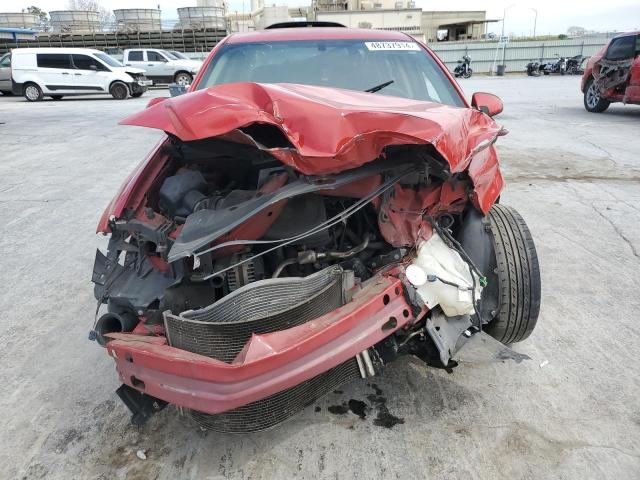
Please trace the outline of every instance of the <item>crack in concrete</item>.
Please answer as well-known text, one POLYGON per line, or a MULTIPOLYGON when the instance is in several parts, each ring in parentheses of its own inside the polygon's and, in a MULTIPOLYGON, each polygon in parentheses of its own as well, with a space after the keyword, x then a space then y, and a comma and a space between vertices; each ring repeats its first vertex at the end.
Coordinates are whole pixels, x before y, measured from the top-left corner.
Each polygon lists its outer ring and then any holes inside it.
POLYGON ((640 259, 640 255, 638 251, 631 241, 624 234, 619 228, 618 226, 613 223, 613 221, 601 212, 592 204, 590 204, 591 208, 602 218, 609 223, 614 230, 618 235, 630 248, 632 252, 635 257, 640 259))

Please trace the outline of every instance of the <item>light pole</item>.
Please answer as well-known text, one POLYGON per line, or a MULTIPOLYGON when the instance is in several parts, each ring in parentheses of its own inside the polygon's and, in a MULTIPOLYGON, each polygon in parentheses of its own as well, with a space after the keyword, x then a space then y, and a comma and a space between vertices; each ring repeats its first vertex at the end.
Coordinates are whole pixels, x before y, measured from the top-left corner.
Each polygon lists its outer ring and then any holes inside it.
POLYGON ((538 10, 530 7, 529 9, 533 11, 535 14, 534 21, 533 34, 533 38, 535 41, 536 33, 536 28, 537 22, 538 10))
POLYGON ((511 8, 517 5, 515 4, 511 4, 503 9, 502 29, 501 37, 504 37, 505 27, 505 25, 506 11, 511 8))

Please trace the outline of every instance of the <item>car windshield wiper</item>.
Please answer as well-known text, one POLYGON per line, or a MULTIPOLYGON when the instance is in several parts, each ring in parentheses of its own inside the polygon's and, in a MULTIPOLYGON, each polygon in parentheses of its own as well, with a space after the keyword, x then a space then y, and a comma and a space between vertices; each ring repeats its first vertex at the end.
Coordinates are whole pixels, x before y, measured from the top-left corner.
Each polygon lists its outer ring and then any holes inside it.
POLYGON ((385 82, 378 85, 365 90, 365 92, 370 93, 374 93, 394 83, 394 79, 389 81, 385 82))

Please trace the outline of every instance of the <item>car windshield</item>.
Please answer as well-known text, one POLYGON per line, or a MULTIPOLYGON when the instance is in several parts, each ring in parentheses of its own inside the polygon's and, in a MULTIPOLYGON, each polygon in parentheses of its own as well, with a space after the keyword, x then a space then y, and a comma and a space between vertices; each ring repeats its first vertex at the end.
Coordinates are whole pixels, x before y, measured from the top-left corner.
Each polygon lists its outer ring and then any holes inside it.
POLYGON ((179 58, 177 56, 170 52, 165 50, 162 50, 162 53, 171 60, 178 60, 179 58))
POLYGON ((122 67, 123 65, 115 59, 107 54, 103 53, 97 53, 94 55, 98 58, 103 62, 109 66, 114 67, 122 67))
POLYGON ((462 99, 452 84, 432 57, 415 42, 399 42, 329 39, 331 40, 293 41, 230 44, 224 45, 209 64, 196 89, 201 89, 220 84, 249 81, 259 83, 292 83, 334 87, 362 91, 393 81, 375 93, 426 101, 432 101, 455 106, 464 106, 462 99))
POLYGON ((184 54, 180 52, 174 51, 169 52, 179 59, 184 59, 189 60, 189 57, 184 54))

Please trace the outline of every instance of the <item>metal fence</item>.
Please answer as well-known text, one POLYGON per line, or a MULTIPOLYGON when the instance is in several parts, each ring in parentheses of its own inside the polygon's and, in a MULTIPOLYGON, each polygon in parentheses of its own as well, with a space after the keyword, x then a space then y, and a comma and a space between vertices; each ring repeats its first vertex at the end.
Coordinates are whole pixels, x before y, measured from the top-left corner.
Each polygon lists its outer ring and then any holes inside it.
POLYGON ((494 65, 506 64, 506 72, 521 72, 525 70, 526 64, 533 60, 549 61, 555 59, 557 55, 567 57, 578 55, 591 56, 599 50, 609 40, 610 36, 604 35, 577 39, 542 41, 518 41, 502 44, 495 42, 469 42, 433 43, 428 46, 440 57, 450 70, 454 69, 458 60, 465 54, 470 56, 472 60, 471 66, 474 72, 489 73, 494 65))

